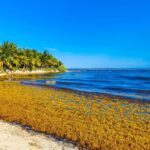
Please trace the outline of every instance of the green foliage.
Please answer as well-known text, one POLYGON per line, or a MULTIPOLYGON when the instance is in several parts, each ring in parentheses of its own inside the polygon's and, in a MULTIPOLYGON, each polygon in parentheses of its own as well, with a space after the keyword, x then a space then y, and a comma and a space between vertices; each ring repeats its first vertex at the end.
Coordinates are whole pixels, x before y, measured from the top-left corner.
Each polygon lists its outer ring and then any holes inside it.
POLYGON ((0 68, 1 72, 2 70, 6 71, 7 69, 12 71, 17 70, 28 70, 45 69, 52 69, 64 72, 66 69, 62 62, 58 60, 46 51, 43 52, 43 53, 36 51, 38 50, 30 49, 24 49, 18 48, 16 44, 9 42, 4 42, 4 43, 0 45, 0 68))
POLYGON ((60 65, 58 68, 60 72, 65 72, 66 70, 66 69, 64 65, 60 65))

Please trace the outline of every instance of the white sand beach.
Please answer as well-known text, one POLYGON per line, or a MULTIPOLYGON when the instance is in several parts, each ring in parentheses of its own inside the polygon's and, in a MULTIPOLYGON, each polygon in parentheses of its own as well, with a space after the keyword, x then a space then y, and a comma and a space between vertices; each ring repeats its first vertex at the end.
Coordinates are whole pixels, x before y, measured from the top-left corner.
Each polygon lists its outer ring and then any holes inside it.
POLYGON ((13 124, 5 122, 1 120, 0 121, 0 150, 77 150, 79 149, 72 144, 62 141, 60 141, 50 136, 46 136, 46 135, 27 130, 18 125, 13 124))
POLYGON ((56 73, 59 73, 59 70, 53 70, 49 71, 43 70, 35 70, 31 71, 25 70, 27 71, 21 71, 17 70, 12 72, 9 71, 8 73, 4 73, 0 72, 0 76, 12 75, 10 74, 15 75, 35 75, 38 74, 36 75, 41 74, 56 73))

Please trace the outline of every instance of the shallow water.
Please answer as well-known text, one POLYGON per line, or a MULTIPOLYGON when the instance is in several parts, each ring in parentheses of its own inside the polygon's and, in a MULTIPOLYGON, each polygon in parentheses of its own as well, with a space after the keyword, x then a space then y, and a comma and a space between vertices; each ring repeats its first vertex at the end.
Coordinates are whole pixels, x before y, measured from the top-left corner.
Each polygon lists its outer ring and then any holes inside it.
POLYGON ((103 93, 121 96, 124 96, 139 99, 146 100, 150 100, 150 70, 146 69, 137 69, 139 70, 131 69, 71 69, 67 72, 62 74, 52 75, 48 75, 48 79, 44 79, 45 75, 41 76, 41 80, 28 81, 24 81, 21 83, 28 83, 36 85, 46 85, 60 88, 64 88, 82 91, 98 93, 103 93), (54 82, 49 82, 49 80, 56 81, 54 82))

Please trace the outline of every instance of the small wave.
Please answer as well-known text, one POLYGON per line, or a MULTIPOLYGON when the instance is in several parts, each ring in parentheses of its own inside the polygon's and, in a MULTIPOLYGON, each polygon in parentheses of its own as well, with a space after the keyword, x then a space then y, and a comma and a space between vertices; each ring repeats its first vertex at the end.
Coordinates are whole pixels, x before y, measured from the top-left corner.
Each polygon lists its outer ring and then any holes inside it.
POLYGON ((77 85, 78 86, 82 85, 85 86, 83 85, 88 86, 97 86, 95 85, 81 82, 69 82, 57 81, 56 84, 60 84, 69 85, 77 85))
POLYGON ((91 82, 92 84, 92 82, 101 83, 109 83, 112 81, 100 79, 72 79, 74 78, 69 79, 65 78, 67 79, 63 78, 65 79, 60 78, 59 80, 59 78, 55 80, 58 82, 68 82, 72 81, 72 83, 76 83, 76 81, 81 82, 79 83, 84 82, 89 82, 87 83, 91 82))

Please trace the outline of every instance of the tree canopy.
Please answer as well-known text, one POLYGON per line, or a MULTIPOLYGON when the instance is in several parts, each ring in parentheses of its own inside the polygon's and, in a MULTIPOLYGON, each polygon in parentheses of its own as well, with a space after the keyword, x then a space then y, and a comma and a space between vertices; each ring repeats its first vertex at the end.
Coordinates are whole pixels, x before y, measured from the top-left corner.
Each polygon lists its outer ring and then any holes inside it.
POLYGON ((5 42, 0 45, 0 70, 2 71, 6 71, 7 69, 12 71, 17 70, 30 70, 43 69, 48 70, 46 69, 58 70, 61 72, 65 71, 66 69, 62 62, 55 58, 55 57, 48 53, 48 51, 40 52, 34 49, 22 48, 18 48, 16 44, 11 42, 5 42))

